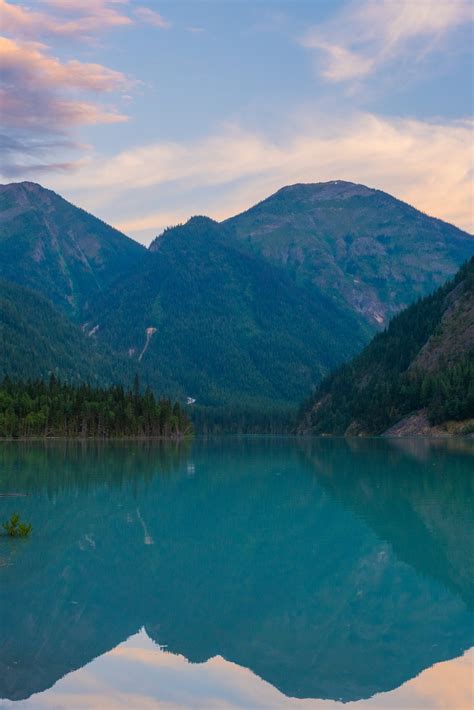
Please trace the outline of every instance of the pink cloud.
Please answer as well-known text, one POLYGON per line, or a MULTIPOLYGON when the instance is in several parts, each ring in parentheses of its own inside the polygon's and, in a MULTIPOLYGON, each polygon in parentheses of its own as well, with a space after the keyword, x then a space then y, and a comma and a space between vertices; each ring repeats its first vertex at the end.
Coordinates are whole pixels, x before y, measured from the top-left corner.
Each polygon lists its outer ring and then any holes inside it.
POLYGON ((53 56, 46 43, 59 39, 90 41, 105 30, 133 25, 137 21, 161 28, 169 27, 169 23, 156 11, 127 0, 44 0, 30 4, 0 0, 0 27, 4 36, 0 38, 0 76, 2 83, 0 90, 0 109, 5 133, 0 134, 3 174, 17 174, 23 168, 27 172, 34 170, 39 157, 43 169, 48 167, 47 152, 51 152, 51 169, 72 165, 71 161, 58 161, 54 156, 54 149, 78 148, 78 144, 71 133, 81 126, 103 123, 108 124, 126 121, 128 117, 113 106, 91 99, 90 94, 102 96, 120 92, 122 100, 127 100, 123 91, 136 84, 122 73, 97 63, 82 62, 73 57, 65 61, 53 56))
POLYGON ((145 241, 167 225, 181 221, 190 214, 206 214, 219 220, 241 212, 286 184, 340 179, 358 182, 384 190, 426 212, 451 222, 469 231, 473 230, 471 149, 473 124, 469 121, 432 122, 382 117, 365 113, 346 114, 338 120, 331 115, 310 113, 297 132, 277 141, 270 135, 249 132, 234 125, 192 141, 148 143, 126 149, 115 155, 91 154, 73 176, 63 175, 55 183, 55 188, 95 212, 145 241), (163 195, 164 212, 157 211, 156 195, 163 195), (122 198, 136 190, 137 199, 128 202, 122 198), (215 199, 216 189, 219 195, 218 208, 215 199), (114 205, 107 215, 106 205, 114 205), (188 213, 182 212, 184 204, 188 213))
POLYGON ((0 12, 1 24, 3 32, 17 37, 35 38, 42 35, 75 36, 79 38, 94 35, 108 27, 114 27, 133 24, 133 20, 127 15, 116 8, 125 6, 128 2, 119 2, 112 0, 82 0, 78 2, 67 0, 44 0, 43 5, 49 6, 57 12, 53 15, 42 11, 32 10, 24 6, 10 3, 5 0, 0 0, 0 12))
POLYGON ((0 36, 0 75, 2 82, 0 90, 0 112, 5 133, 0 142, 2 154, 2 170, 8 176, 37 169, 37 158, 42 168, 61 169, 71 165, 70 161, 58 161, 54 156, 55 150, 79 147, 70 134, 71 130, 80 126, 102 123, 114 123, 126 121, 127 117, 113 107, 91 101, 89 97, 83 97, 82 93, 104 95, 122 89, 131 82, 121 73, 95 63, 84 63, 74 59, 64 62, 49 54, 48 46, 37 42, 21 42, 0 36), (51 153, 51 164, 47 159, 51 153))
POLYGON ((7 85, 13 81, 18 81, 24 87, 32 84, 36 87, 41 86, 47 89, 60 88, 71 90, 79 89, 98 92, 111 91, 127 85, 126 77, 121 73, 110 69, 99 64, 89 63, 83 63, 76 60, 72 60, 62 63, 57 58, 49 56, 45 45, 35 42, 19 42, 0 36, 0 50, 1 74, 7 85))
POLYGON ((149 8, 145 7, 138 7, 135 11, 135 16, 140 20, 145 23, 159 28, 166 29, 170 27, 170 23, 166 20, 157 12, 149 8))

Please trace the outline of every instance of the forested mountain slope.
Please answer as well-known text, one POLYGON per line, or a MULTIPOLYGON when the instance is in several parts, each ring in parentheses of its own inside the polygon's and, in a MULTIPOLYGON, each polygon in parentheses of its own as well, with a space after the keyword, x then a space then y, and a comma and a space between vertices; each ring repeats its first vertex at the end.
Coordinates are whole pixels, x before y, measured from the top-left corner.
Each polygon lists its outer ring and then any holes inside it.
POLYGON ((157 389, 171 388, 197 399, 199 405, 249 404, 267 407, 297 400, 307 389, 340 361, 362 347, 370 332, 348 311, 344 311, 311 286, 296 284, 286 270, 242 249, 226 228, 207 218, 197 216, 183 226, 170 229, 151 245, 149 257, 129 279, 97 301, 91 325, 98 325, 98 337, 141 364, 145 378, 157 389), (147 329, 150 336, 146 351, 147 329))
MULTIPOLYGON (((46 372, 59 365, 48 349, 68 348, 69 356, 59 364, 63 371, 102 380, 104 372, 97 362, 97 344, 118 354, 108 358, 114 382, 138 370, 143 383, 152 386, 156 393, 196 399, 196 406, 251 408, 255 411, 293 407, 335 367, 357 353, 393 313, 453 275, 462 262, 474 253, 474 238, 452 226, 426 216, 384 193, 357 184, 338 182, 288 186, 246 212, 220 224, 205 217, 193 218, 185 225, 169 229, 147 249, 51 192, 31 182, 0 186, 0 277, 40 292, 73 321, 81 324, 95 348, 84 350, 84 337, 66 335, 67 321, 61 321, 55 335, 45 319, 30 319, 22 325, 33 329, 26 340, 36 352, 34 369, 46 372)), ((28 348, 9 338, 10 329, 5 332, 5 371, 29 372, 32 366, 28 348)))
POLYGON ((24 182, 0 185, 0 277, 34 289, 45 295, 70 316, 81 318, 84 310, 97 293, 106 288, 126 272, 133 270, 147 252, 142 246, 83 210, 76 207, 55 193, 34 183, 24 182))
POLYGON ((418 301, 395 317, 384 332, 376 336, 361 354, 326 378, 302 409, 298 428, 301 433, 310 432, 316 434, 381 434, 391 427, 388 433, 394 435, 429 433, 432 426, 436 426, 434 433, 453 430, 461 434, 473 430, 474 418, 474 257, 462 267, 454 279, 429 296, 418 301), (451 422, 464 422, 464 425, 446 425, 451 422))
POLYGON ((130 362, 113 354, 106 346, 97 343, 96 339, 78 326, 72 323, 44 297, 29 289, 4 281, 0 281, 0 379, 6 376, 16 379, 48 378, 52 374, 72 382, 106 383, 117 382, 131 382, 133 368, 130 362))
POLYGON ((272 262, 282 264, 297 281, 308 281, 316 285, 330 299, 357 314, 375 328, 386 324, 391 317, 419 297, 428 294, 454 274, 461 264, 474 253, 474 239, 452 225, 430 217, 382 191, 345 181, 332 181, 324 183, 292 185, 284 188, 247 211, 227 221, 237 237, 250 248, 272 262))

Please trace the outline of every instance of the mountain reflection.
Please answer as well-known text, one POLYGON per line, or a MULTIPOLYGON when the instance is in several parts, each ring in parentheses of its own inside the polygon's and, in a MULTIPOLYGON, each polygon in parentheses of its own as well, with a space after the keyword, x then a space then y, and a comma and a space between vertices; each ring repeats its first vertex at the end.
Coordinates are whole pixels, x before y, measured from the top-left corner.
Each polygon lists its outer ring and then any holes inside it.
POLYGON ((458 656, 473 644, 472 618, 472 449, 401 447, 390 442, 326 440, 307 442, 232 439, 183 445, 92 444, 3 445, 0 451, 2 492, 29 492, 28 498, 0 498, 2 521, 14 508, 34 525, 29 541, 0 540, 0 697, 20 699, 49 687, 64 675, 112 649, 144 627, 150 638, 195 663, 217 656, 246 667, 288 696, 355 700, 394 688, 437 662, 458 656))

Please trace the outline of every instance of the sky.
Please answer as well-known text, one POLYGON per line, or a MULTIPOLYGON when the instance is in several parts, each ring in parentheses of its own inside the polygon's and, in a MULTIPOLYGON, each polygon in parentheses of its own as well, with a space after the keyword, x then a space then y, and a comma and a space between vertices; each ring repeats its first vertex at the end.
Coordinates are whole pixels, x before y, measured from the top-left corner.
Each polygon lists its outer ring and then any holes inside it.
POLYGON ((220 220, 246 209, 287 184, 344 179, 382 189, 428 213, 473 232, 473 90, 474 2, 468 0, 171 0, 0 0, 0 183, 30 180, 50 188, 145 244, 164 229, 201 213, 220 220))
POLYGON ((474 649, 469 650, 461 657, 435 664, 392 691, 377 694, 366 700, 344 703, 338 701, 287 697, 275 687, 246 668, 217 655, 201 663, 190 662, 182 655, 173 653, 153 642, 143 628, 126 641, 77 670, 65 675, 52 688, 34 695, 23 701, 5 701, 3 707, 18 710, 46 710, 52 707, 69 708, 73 710, 129 710, 135 708, 154 710, 158 707, 168 710, 181 710, 186 707, 233 710, 264 710, 270 708, 277 710, 399 710, 404 707, 413 710, 440 710, 451 708, 460 710, 469 708, 472 695, 472 665, 474 658, 474 649))

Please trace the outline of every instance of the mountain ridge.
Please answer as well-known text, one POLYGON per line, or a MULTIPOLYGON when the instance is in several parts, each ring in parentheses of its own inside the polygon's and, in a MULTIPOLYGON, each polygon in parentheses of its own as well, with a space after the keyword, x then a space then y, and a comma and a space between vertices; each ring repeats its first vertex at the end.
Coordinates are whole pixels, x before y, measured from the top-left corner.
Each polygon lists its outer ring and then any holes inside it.
POLYGON ((410 205, 382 191, 346 181, 332 181, 327 183, 304 183, 285 187, 246 211, 224 222, 234 228, 235 236, 254 250, 264 254, 267 259, 284 264, 291 268, 297 280, 310 280, 324 290, 337 292, 337 298, 359 313, 376 328, 384 326, 392 316, 419 296, 425 295, 448 279, 473 252, 474 238, 456 227, 436 218, 429 217, 410 205))
POLYGON ((40 291, 70 316, 81 318, 91 297, 117 279, 147 252, 144 247, 104 222, 69 202, 53 191, 47 189, 36 183, 24 182, 0 185, 0 277, 40 291))
POLYGON ((197 399, 198 406, 271 408, 294 406, 336 366, 356 354, 395 312, 429 292, 455 273, 461 263, 474 253, 474 238, 455 227, 425 215, 385 193, 348 181, 287 185, 247 211, 221 222, 197 214, 185 224, 169 228, 146 248, 36 183, 14 183, 0 189, 0 277, 40 292, 73 321, 87 325, 99 345, 114 351, 120 363, 125 359, 156 392, 197 399))
POLYGON ((148 326, 158 328, 144 359, 156 363, 155 378, 158 371, 172 379, 174 371, 187 392, 200 401, 215 405, 238 399, 266 399, 266 407, 274 400, 296 401, 302 392, 302 383, 318 379, 336 363, 335 352, 349 353, 368 336, 353 317, 303 285, 295 285, 285 271, 240 248, 226 227, 208 218, 195 217, 184 225, 169 229, 150 246, 150 255, 138 277, 135 273, 116 290, 97 301, 93 321, 101 324, 100 337, 110 338, 121 352, 138 349, 137 341, 148 326), (293 362, 293 372, 288 372, 286 363, 293 362), (338 315, 336 327, 330 314, 338 315))

